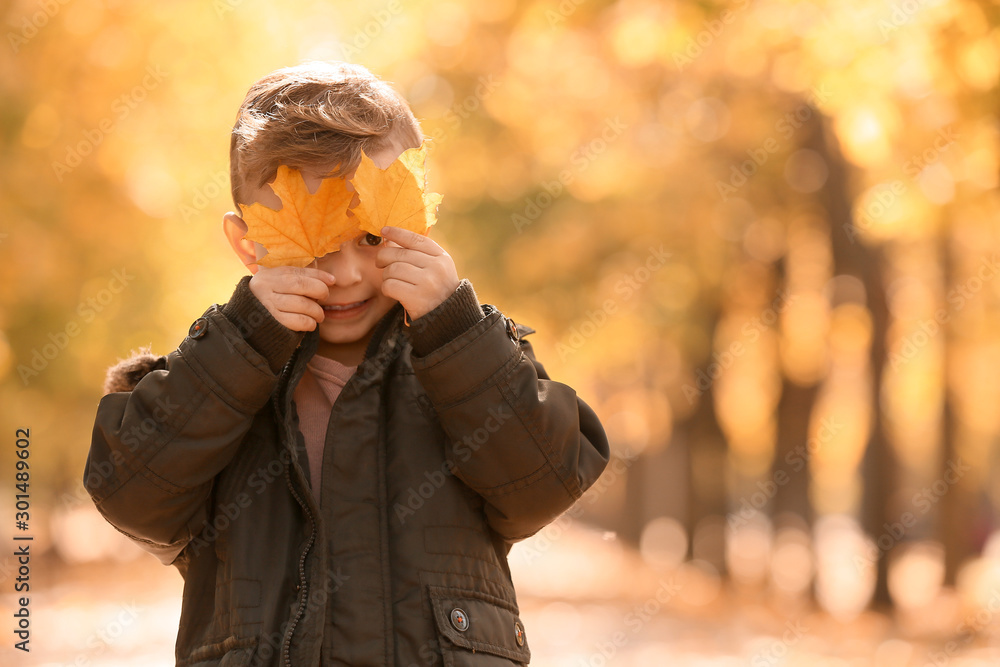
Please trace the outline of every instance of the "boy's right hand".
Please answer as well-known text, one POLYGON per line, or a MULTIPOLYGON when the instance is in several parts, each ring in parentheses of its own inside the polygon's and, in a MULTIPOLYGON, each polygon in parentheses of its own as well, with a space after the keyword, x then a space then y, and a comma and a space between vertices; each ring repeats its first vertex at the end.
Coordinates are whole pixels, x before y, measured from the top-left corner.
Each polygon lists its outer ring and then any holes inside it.
POLYGON ((325 318, 324 310, 318 301, 328 299, 329 287, 335 282, 334 275, 316 268, 302 268, 290 266, 269 267, 259 266, 249 282, 249 287, 252 292, 278 322, 293 331, 314 331, 325 318))

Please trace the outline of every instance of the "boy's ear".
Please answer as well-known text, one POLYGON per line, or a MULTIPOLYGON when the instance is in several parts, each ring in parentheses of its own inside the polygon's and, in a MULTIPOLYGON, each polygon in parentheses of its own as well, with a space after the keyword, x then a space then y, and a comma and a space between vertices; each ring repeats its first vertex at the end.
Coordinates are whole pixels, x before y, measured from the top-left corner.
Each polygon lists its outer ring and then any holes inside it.
POLYGON ((242 263, 255 275, 259 267, 255 241, 243 238, 249 229, 240 216, 233 212, 227 212, 223 218, 223 230, 230 244, 242 263))

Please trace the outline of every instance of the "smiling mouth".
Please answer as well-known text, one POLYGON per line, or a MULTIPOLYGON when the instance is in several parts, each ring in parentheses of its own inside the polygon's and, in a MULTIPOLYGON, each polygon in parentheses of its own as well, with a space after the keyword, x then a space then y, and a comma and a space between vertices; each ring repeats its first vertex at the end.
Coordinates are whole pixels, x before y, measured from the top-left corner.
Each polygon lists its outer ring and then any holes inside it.
POLYGON ((371 298, 347 304, 334 304, 323 306, 324 313, 327 319, 351 319, 359 316, 366 311, 371 302, 371 298))
POLYGON ((359 307, 367 303, 368 299, 364 300, 342 305, 338 305, 334 304, 323 306, 324 310, 330 310, 335 312, 349 310, 359 307))

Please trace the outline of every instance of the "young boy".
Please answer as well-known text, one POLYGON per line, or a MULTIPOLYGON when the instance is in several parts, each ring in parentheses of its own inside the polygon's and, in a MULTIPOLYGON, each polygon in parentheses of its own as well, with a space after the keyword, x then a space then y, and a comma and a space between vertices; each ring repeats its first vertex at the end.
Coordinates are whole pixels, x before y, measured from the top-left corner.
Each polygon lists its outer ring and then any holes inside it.
MULTIPOLYGON (((177 567, 185 582, 176 652, 177 665, 388 666, 529 664, 530 654, 506 558, 513 543, 532 535, 572 505, 597 479, 610 459, 608 441, 596 415, 569 386, 549 379, 524 336, 533 331, 478 300, 469 280, 459 280, 451 256, 427 236, 399 228, 384 228, 382 237, 362 232, 307 267, 262 267, 263 246, 243 238, 248 225, 234 212, 223 223, 227 238, 252 275, 242 277, 228 303, 207 308, 175 351, 160 357, 145 351, 109 369, 106 392, 99 404, 84 484, 107 521, 161 561, 177 567)), ((412 111, 390 87, 357 65, 312 63, 275 71, 250 88, 231 136, 231 173, 234 202, 281 208, 281 199, 266 185, 281 164, 301 169, 309 189, 325 177, 351 179, 364 151, 382 169, 424 140, 412 111)))

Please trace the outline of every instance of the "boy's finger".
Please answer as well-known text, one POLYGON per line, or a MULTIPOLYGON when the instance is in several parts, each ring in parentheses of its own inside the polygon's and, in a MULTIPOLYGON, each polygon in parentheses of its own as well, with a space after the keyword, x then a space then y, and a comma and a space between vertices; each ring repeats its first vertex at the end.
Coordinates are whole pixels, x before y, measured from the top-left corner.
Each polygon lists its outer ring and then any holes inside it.
POLYGON ((313 276, 325 282, 330 283, 336 278, 325 271, 318 269, 318 258, 314 258, 312 262, 311 262, 301 269, 301 270, 309 272, 313 276))
POLYGON ((313 301, 328 299, 331 282, 320 279, 318 274, 326 272, 314 271, 312 274, 298 270, 293 273, 287 273, 285 278, 273 286, 272 290, 275 295, 285 295, 289 297, 305 297, 313 301))
POLYGON ((316 278, 328 284, 335 282, 335 276, 326 271, 316 268, 310 268, 306 267, 301 269, 309 277, 316 278))
POLYGON ((431 261, 426 253, 420 251, 399 246, 387 246, 380 249, 375 258, 375 264, 377 268, 383 268, 395 262, 405 262, 423 268, 427 266, 431 261))
POLYGON ((286 265, 284 266, 274 267, 276 279, 282 283, 297 283, 305 278, 313 280, 318 280, 327 285, 331 285, 335 283, 335 276, 318 268, 300 267, 286 265))
POLYGON ((444 253, 443 249, 435 242, 428 237, 409 230, 398 227, 390 226, 386 226, 381 229, 383 237, 404 247, 420 251, 432 255, 439 255, 444 253))

